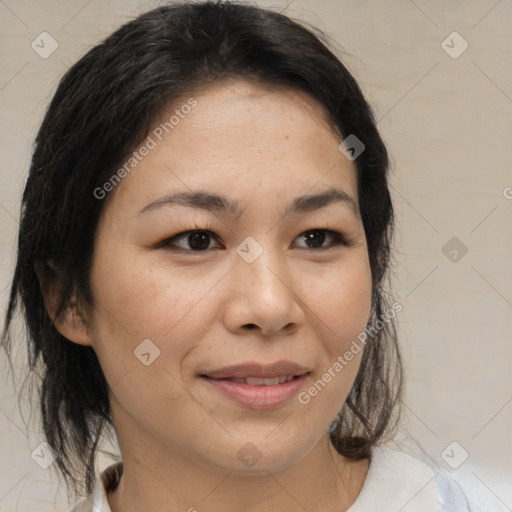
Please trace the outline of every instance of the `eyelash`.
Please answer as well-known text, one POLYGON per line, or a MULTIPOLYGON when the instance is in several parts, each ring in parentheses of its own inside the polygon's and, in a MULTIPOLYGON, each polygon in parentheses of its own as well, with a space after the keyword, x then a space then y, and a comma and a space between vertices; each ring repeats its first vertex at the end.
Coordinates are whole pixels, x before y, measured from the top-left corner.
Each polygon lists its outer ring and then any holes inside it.
MULTIPOLYGON (((317 248, 313 247, 299 247, 300 249, 318 252, 324 251, 331 248, 339 245, 348 247, 352 245, 352 242, 339 232, 335 230, 327 228, 313 228, 300 233, 296 238, 302 237, 306 234, 314 232, 320 232, 325 233, 333 239, 330 244, 326 246, 321 246, 317 248)), ((182 238, 186 239, 186 236, 195 233, 207 233, 218 241, 218 238, 212 230, 211 226, 207 224, 203 227, 195 226, 196 229, 182 232, 164 240, 158 244, 157 248, 164 247, 170 249, 201 254, 209 251, 212 249, 198 250, 186 249, 179 247, 174 247, 171 243, 182 238)))

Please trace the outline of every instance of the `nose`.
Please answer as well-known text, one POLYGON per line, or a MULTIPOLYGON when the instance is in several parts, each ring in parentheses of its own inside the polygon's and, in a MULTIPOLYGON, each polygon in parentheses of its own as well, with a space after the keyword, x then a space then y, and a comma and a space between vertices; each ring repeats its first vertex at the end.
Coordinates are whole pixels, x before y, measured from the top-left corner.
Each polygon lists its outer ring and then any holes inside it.
POLYGON ((305 316, 302 302, 300 296, 300 292, 295 285, 283 257, 272 256, 269 251, 265 250, 252 264, 237 256, 231 273, 229 296, 224 309, 224 322, 226 327, 230 332, 237 333, 246 332, 251 330, 258 331, 265 336, 292 334, 303 324, 305 316))

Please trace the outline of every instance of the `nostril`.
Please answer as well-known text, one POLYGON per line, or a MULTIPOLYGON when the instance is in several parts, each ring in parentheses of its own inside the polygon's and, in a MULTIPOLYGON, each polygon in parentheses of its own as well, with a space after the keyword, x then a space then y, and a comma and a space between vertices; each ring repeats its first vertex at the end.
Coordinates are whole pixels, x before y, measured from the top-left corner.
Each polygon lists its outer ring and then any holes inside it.
POLYGON ((246 327, 250 329, 252 329, 256 328, 256 325, 251 323, 252 324, 246 324, 246 327))

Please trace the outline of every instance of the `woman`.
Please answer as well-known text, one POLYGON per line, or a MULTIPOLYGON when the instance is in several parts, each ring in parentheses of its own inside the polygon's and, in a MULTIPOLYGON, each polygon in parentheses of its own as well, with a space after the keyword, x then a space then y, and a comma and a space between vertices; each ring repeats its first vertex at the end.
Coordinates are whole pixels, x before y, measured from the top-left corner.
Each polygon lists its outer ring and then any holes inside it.
POLYGON ((87 495, 72 511, 208 510, 335 511, 468 511, 461 490, 447 476, 406 455, 378 446, 394 432, 403 382, 393 317, 402 307, 386 298, 385 285, 394 215, 387 184, 388 158, 370 109, 353 77, 316 34, 278 13, 233 3, 204 2, 160 7, 124 25, 70 68, 60 83, 39 132, 23 199, 18 258, 2 342, 11 347, 10 325, 19 308, 28 326, 31 369, 42 363, 41 408, 45 435, 60 473, 77 496, 83 489, 87 495), (101 434, 115 433, 122 459, 97 476, 94 465, 101 434))

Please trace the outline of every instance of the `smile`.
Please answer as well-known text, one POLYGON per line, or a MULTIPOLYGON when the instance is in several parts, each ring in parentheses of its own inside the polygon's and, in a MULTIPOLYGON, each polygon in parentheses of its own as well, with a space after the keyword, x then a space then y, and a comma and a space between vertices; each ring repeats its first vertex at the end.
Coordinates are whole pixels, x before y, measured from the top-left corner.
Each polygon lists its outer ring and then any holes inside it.
POLYGON ((300 391, 309 373, 306 373, 299 376, 287 375, 263 378, 261 377, 231 377, 218 379, 205 376, 200 376, 204 381, 223 401, 227 399, 230 403, 234 403, 250 409, 272 409, 282 407, 294 398, 300 391))

